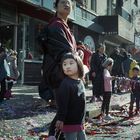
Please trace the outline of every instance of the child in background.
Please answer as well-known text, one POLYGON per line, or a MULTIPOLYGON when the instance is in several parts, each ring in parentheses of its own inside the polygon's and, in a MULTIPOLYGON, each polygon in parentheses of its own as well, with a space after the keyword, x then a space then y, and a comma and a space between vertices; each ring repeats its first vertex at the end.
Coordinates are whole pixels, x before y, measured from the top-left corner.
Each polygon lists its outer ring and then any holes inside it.
POLYGON ((64 132, 65 138, 67 140, 86 140, 86 137, 83 124, 84 123, 85 111, 85 90, 84 85, 81 79, 84 75, 83 65, 82 61, 78 55, 70 53, 67 53, 62 59, 62 68, 64 73, 67 77, 62 82, 57 94, 56 95, 56 99, 58 107, 57 115, 56 130, 64 132))
POLYGON ((112 118, 109 114, 109 110, 110 102, 112 91, 112 81, 113 79, 114 81, 115 77, 110 75, 110 72, 112 68, 113 64, 113 62, 114 62, 112 58, 108 58, 102 65, 104 68, 103 77, 104 75, 104 89, 103 100, 101 109, 101 113, 105 120, 111 120, 112 118), (105 117, 104 115, 105 112, 105 117))
POLYGON ((136 102, 136 106, 135 115, 139 114, 140 100, 140 77, 138 76, 140 71, 140 68, 137 64, 132 70, 133 73, 132 82, 131 84, 130 82, 132 91, 131 94, 130 100, 129 115, 130 117, 133 116, 133 107, 135 100, 136 102), (138 81, 139 79, 139 83, 138 81))

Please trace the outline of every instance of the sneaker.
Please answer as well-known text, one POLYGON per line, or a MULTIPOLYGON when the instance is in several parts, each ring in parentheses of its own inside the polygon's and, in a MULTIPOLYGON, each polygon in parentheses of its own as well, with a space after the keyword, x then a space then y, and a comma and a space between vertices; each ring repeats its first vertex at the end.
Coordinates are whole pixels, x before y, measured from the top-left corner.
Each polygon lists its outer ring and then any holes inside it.
POLYGON ((106 120, 112 120, 114 118, 112 116, 108 115, 107 115, 103 118, 106 120))

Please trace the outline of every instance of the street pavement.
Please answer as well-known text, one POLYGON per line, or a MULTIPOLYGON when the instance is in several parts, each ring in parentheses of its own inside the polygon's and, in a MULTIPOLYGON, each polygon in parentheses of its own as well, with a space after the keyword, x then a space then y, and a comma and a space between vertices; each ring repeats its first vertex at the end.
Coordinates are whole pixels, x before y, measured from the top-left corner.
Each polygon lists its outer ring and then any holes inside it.
MULTIPOLYGON (((37 86, 23 86, 17 85, 19 86, 14 86, 13 91, 13 96, 10 100, 6 100, 3 104, 0 105, 0 140, 39 140, 40 135, 45 137, 48 130, 49 125, 54 116, 55 116, 56 110, 52 108, 45 106, 43 100, 42 101, 38 95, 38 90, 37 86)), ((140 135, 140 125, 132 127, 123 127, 124 131, 124 132, 117 135, 98 135, 88 136, 88 140, 110 140, 114 139, 119 140, 127 139, 130 140, 134 138, 138 138, 140 135)), ((100 110, 101 102, 88 103, 92 93, 90 89, 86 89, 87 102, 87 113, 90 119, 100 114, 100 110)), ((111 104, 111 108, 114 109, 118 109, 123 105, 127 103, 129 103, 130 94, 128 93, 124 93, 126 94, 114 94, 112 95, 111 104)))

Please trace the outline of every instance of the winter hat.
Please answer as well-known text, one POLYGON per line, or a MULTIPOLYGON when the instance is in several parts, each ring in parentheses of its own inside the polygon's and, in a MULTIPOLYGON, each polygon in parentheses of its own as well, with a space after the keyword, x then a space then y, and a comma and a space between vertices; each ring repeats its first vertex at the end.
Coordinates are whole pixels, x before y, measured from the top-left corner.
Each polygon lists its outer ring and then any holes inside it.
POLYGON ((105 68, 110 65, 113 64, 114 60, 111 58, 107 58, 102 65, 104 68, 105 68))
POLYGON ((135 70, 140 71, 140 69, 139 65, 135 65, 132 70, 135 70))

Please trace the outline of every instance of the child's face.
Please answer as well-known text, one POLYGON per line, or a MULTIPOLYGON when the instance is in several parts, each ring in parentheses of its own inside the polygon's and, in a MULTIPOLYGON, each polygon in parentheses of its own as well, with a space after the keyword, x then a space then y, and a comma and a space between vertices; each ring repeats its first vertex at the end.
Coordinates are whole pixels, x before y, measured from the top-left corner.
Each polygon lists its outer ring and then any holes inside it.
POLYGON ((111 70, 113 66, 114 65, 110 65, 106 68, 109 70, 111 70))
POLYGON ((63 61, 62 66, 64 74, 70 77, 72 76, 76 76, 77 78, 78 74, 78 67, 76 61, 73 59, 69 58, 67 59, 66 59, 63 61))
POLYGON ((137 70, 133 70, 133 76, 138 76, 139 75, 139 71, 137 70))

